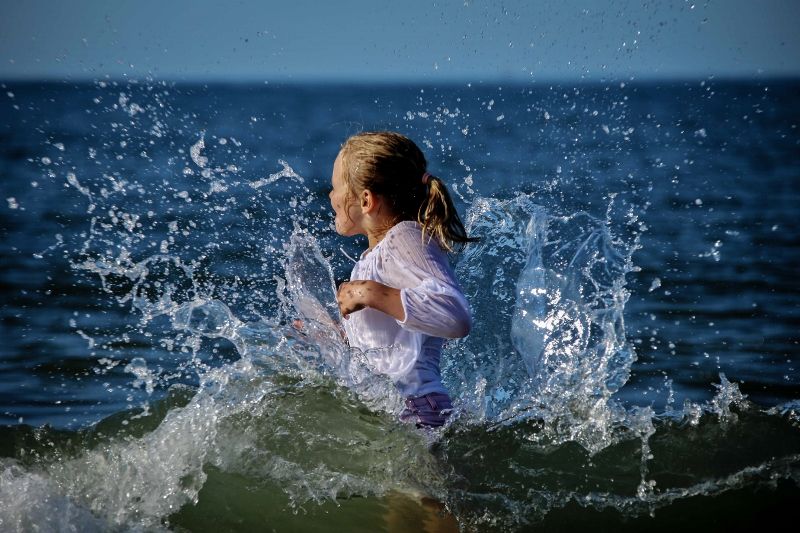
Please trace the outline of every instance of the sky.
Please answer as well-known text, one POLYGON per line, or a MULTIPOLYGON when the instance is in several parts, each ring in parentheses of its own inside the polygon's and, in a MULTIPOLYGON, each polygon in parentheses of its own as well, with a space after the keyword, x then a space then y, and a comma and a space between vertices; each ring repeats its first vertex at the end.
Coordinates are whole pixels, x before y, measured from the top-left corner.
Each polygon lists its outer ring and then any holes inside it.
POLYGON ((0 79, 137 79, 255 81, 439 81, 643 79, 727 77, 800 77, 800 0, 441 0, 437 1, 325 0, 195 1, 0 0, 0 79))

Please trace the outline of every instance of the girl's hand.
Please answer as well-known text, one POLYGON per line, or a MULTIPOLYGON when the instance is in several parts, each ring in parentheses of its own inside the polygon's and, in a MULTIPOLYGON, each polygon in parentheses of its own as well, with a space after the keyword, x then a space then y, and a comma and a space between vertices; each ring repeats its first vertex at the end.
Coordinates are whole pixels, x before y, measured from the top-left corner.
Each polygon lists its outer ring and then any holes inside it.
POLYGON ((387 314, 400 321, 405 321, 405 311, 402 305, 400 290, 375 281, 367 280, 343 282, 339 287, 337 293, 337 299, 342 316, 347 319, 349 314, 369 307, 387 314))
POLYGON ((375 290, 372 286, 374 282, 366 280, 358 281, 343 282, 339 287, 337 293, 337 300, 340 312, 345 319, 349 319, 349 314, 363 309, 369 305, 371 293, 375 290))

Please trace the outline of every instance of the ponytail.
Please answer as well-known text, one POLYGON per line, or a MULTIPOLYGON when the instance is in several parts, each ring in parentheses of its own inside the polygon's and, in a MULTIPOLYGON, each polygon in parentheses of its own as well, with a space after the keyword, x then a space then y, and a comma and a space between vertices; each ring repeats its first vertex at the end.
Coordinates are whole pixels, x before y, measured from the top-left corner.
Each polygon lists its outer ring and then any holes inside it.
POLYGON ((478 242, 478 238, 468 236, 454 205, 446 186, 442 180, 435 176, 429 175, 426 171, 423 181, 427 188, 427 194, 419 208, 416 220, 422 225, 423 237, 428 234, 435 238, 446 251, 453 252, 455 247, 471 242, 478 242))

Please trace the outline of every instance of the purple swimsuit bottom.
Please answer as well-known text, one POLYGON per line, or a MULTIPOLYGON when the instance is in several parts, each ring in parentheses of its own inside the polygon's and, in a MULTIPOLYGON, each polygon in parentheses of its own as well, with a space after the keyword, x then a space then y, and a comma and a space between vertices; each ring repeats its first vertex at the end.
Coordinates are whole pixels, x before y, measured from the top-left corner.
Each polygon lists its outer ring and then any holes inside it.
POLYGON ((431 393, 418 397, 413 397, 407 398, 405 402, 406 407, 400 415, 400 419, 405 422, 411 422, 415 423, 417 427, 440 427, 444 424, 452 410, 452 403, 450 398, 447 394, 439 393, 431 393))

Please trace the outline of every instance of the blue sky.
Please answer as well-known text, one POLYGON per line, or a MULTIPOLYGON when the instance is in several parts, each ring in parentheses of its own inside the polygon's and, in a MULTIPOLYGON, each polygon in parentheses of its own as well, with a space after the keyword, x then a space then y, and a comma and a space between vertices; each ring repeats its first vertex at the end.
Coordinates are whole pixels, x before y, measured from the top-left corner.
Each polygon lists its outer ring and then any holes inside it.
POLYGON ((297 80, 376 81, 523 80, 631 78, 800 76, 800 0, 697 0, 613 1, 595 0, 522 1, 457 0, 388 2, 360 0, 333 2, 301 0, 263 1, 104 1, 95 0, 51 1, 5 1, 0 19, 0 79, 39 78, 74 79, 116 78, 190 80, 271 81, 297 80))

